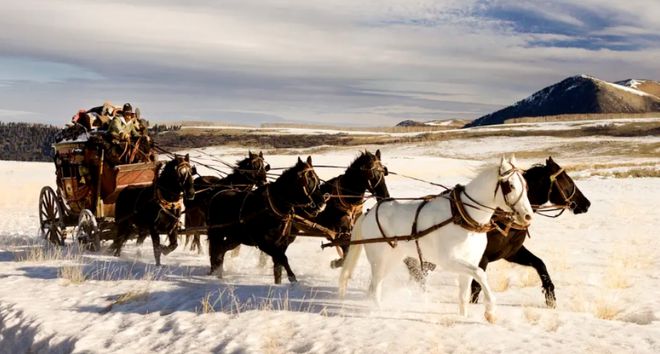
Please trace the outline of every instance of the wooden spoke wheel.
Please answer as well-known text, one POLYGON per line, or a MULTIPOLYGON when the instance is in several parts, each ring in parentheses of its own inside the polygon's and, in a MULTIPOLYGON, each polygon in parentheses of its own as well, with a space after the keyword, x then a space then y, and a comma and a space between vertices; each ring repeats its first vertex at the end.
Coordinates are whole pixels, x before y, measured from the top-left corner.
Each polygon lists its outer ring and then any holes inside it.
POLYGON ((64 220, 65 214, 64 208, 62 203, 57 195, 50 186, 46 186, 41 189, 39 201, 39 207, 40 229, 41 233, 46 240, 56 245, 64 245, 65 233, 64 235, 65 224, 64 220))
POLYGON ((85 247, 89 250, 95 252, 99 252, 101 247, 100 240, 100 234, 97 221, 93 213, 88 209, 83 209, 79 216, 78 223, 74 231, 74 238, 78 241, 80 245, 85 247))

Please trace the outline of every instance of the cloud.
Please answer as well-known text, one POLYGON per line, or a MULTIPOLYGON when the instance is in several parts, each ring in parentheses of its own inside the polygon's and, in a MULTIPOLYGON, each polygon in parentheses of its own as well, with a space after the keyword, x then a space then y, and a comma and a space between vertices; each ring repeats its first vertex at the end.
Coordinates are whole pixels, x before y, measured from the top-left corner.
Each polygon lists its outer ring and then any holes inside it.
POLYGON ((660 76, 652 55, 657 55, 658 4, 632 0, 623 5, 613 0, 558 1, 548 5, 540 0, 524 6, 515 1, 432 1, 380 0, 354 2, 346 0, 328 1, 173 1, 25 0, 5 5, 0 20, 0 65, 0 109, 36 111, 34 118, 59 124, 80 107, 92 106, 106 99, 137 102, 149 116, 165 119, 222 119, 221 112, 249 112, 267 118, 329 123, 360 122, 367 124, 390 124, 412 117, 430 119, 478 116, 522 98, 537 89, 582 71, 609 80, 615 66, 619 75, 654 79, 660 76))

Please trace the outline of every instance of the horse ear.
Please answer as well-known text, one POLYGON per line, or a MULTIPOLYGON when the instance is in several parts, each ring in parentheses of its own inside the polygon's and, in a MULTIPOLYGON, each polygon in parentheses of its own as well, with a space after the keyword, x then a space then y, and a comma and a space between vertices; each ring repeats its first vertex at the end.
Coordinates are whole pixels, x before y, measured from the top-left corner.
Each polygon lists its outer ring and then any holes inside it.
POLYGON ((185 161, 188 162, 189 162, 189 154, 187 153, 184 158, 185 161))
POLYGON ((307 164, 311 166, 312 166, 312 159, 310 154, 307 158, 307 164))
POLYGON ((550 155, 546 161, 547 166, 548 165, 551 164, 555 164, 555 163, 551 156, 550 155))
POLYGON ((252 152, 250 151, 252 150, 248 150, 248 155, 249 157, 253 156, 252 152))
POLYGON ((512 154, 509 160, 509 163, 513 166, 517 165, 517 161, 514 154, 512 154))
POLYGON ((302 163, 302 161, 299 155, 298 157, 298 163, 302 163))
POLYGON ((259 157, 263 158, 263 154, 261 150, 259 153, 259 157))
POLYGON ((379 149, 377 149, 375 155, 380 161, 381 158, 381 153, 379 149))

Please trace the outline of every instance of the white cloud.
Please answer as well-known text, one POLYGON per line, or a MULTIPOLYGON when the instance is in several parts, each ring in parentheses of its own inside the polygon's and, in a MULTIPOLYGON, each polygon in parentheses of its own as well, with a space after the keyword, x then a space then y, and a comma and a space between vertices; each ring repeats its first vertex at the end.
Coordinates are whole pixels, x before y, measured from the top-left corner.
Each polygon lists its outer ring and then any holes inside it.
MULTIPOLYGON (((138 101, 155 115, 173 118, 186 115, 208 120, 216 110, 261 112, 290 119, 318 121, 332 118, 350 122, 354 114, 365 119, 395 121, 398 114, 427 114, 432 118, 452 117, 448 112, 474 112, 475 116, 519 99, 539 88, 576 73, 585 72, 611 80, 614 68, 624 76, 659 78, 658 66, 652 59, 657 47, 631 52, 535 46, 536 41, 568 41, 576 38, 560 33, 515 33, 507 21, 477 16, 479 8, 490 4, 477 1, 328 1, 145 1, 22 0, 5 4, 0 22, 0 57, 29 58, 33 62, 58 63, 70 71, 64 84, 36 85, 39 73, 11 64, 13 85, 0 88, 0 106, 22 109, 26 104, 54 123, 57 117, 67 117, 81 105, 91 105, 106 99, 138 101)), ((568 11, 569 5, 625 15, 643 6, 643 1, 633 1, 629 9, 611 0, 596 8, 592 0, 583 3, 557 2, 549 19, 581 27, 585 22, 568 11)), ((637 25, 613 24, 609 30, 634 34, 657 28, 657 23, 649 24, 650 17, 644 14, 637 25)), ((501 1, 497 4, 543 14, 542 7, 501 1)), ((658 13, 656 7, 646 13, 658 13)))

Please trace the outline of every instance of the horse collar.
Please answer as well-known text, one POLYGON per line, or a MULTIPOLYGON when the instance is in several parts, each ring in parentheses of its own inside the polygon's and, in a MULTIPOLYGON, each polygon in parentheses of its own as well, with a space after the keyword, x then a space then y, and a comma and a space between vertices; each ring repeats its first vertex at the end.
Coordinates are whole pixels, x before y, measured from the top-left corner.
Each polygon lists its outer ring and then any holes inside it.
POLYGON ((465 191, 465 187, 459 184, 451 191, 450 203, 453 223, 473 232, 481 233, 485 233, 493 229, 492 223, 486 224, 480 224, 471 217, 465 208, 465 204, 460 197, 461 193, 465 194, 469 199, 478 204, 482 205, 470 197, 465 191))
POLYGON ((160 206, 164 209, 170 210, 171 209, 181 209, 183 204, 183 199, 182 194, 179 194, 179 198, 176 201, 172 202, 167 200, 163 197, 162 193, 158 187, 156 187, 156 197, 158 201, 160 206))

